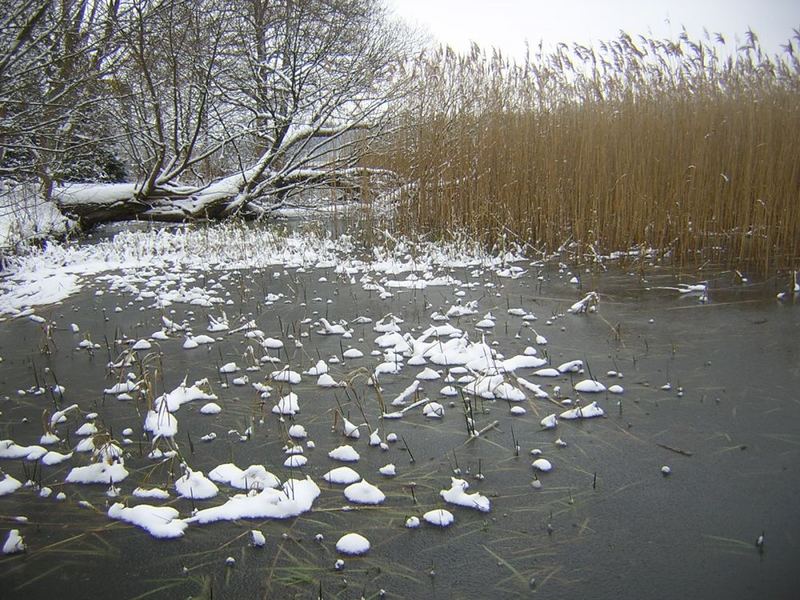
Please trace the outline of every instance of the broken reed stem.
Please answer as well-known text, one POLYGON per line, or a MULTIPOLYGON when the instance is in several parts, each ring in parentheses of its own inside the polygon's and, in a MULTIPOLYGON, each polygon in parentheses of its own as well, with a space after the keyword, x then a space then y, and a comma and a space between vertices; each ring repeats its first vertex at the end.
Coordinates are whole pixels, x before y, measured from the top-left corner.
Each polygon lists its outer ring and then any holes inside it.
POLYGON ((415 462, 415 459, 411 450, 405 438, 401 434, 401 438, 403 442, 404 446, 408 453, 410 458, 410 462, 413 463, 415 462))
POLYGON ((469 442, 482 436, 483 434, 499 425, 499 421, 496 420, 491 423, 480 430, 476 432, 470 437, 466 440, 465 444, 469 442))

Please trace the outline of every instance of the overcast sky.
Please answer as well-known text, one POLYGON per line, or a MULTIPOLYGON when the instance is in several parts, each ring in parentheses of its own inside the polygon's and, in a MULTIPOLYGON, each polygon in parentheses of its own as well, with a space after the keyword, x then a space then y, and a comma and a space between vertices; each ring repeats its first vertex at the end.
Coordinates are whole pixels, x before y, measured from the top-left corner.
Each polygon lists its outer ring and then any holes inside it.
POLYGON ((737 37, 741 41, 748 26, 756 32, 764 48, 770 53, 779 52, 781 44, 791 37, 793 28, 800 28, 800 0, 496 0, 386 0, 387 4, 408 22, 421 26, 435 38, 460 50, 468 49, 470 41, 476 41, 482 46, 497 46, 507 53, 521 58, 526 40, 534 47, 542 39, 548 46, 561 41, 586 43, 592 41, 614 39, 621 28, 631 34, 646 34, 660 38, 677 36, 684 24, 692 37, 701 37, 704 26, 711 32, 722 32, 731 45, 737 37))

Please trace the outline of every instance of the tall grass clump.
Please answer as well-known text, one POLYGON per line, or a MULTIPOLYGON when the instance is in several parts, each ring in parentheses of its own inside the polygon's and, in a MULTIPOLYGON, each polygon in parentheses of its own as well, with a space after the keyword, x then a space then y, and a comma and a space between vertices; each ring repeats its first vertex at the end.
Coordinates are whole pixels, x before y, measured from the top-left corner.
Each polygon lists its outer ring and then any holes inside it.
POLYGON ((734 50, 720 35, 693 42, 684 32, 677 40, 634 38, 623 31, 616 40, 593 47, 561 44, 553 52, 540 49, 518 64, 474 46, 469 54, 460 55, 447 48, 422 54, 414 63, 416 88, 398 107, 396 134, 372 160, 400 173, 407 184, 401 189, 397 219, 401 229, 430 231, 442 235, 461 229, 491 245, 503 236, 548 252, 568 247, 578 255, 638 249, 655 250, 680 265, 714 261, 760 270, 797 266, 800 242, 800 30, 795 30, 782 55, 767 56, 752 32, 747 32, 745 45, 734 50))

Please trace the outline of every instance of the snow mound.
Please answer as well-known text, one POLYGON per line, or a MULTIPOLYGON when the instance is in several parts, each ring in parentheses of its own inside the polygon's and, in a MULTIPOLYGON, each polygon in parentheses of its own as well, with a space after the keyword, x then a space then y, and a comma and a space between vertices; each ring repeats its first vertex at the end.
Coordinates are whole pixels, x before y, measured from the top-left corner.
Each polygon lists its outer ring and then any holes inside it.
POLYGON ((304 439, 308 436, 306 430, 301 424, 294 424, 289 427, 288 432, 289 436, 295 439, 304 439))
POLYGON ((68 460, 73 456, 72 452, 65 454, 54 451, 50 451, 41 458, 42 465, 43 464, 50 466, 59 464, 68 460))
POLYGON ((408 528, 413 529, 419 527, 420 523, 419 517, 415 516, 412 516, 407 519, 405 523, 405 527, 408 528))
POLYGON ((381 504, 385 499, 385 494, 376 487, 365 480, 349 485, 344 491, 345 497, 351 502, 362 504, 381 504))
POLYGON ((355 470, 349 467, 343 466, 331 470, 324 474, 323 479, 330 483, 341 484, 345 484, 349 485, 358 481, 362 478, 355 470))
POLYGON ((222 412, 222 408, 217 403, 213 402, 209 402, 201 407, 200 413, 206 415, 214 415, 218 414, 222 412))
POLYGON ((428 367, 427 366, 424 370, 417 374, 416 379, 426 381, 432 381, 440 378, 440 374, 434 370, 428 367))
POLYGON ((558 424, 557 418, 555 414, 550 414, 542 419, 539 424, 545 429, 551 429, 555 428, 558 424))
POLYGON ((10 475, 6 474, 0 481, 0 496, 8 495, 20 488, 22 484, 15 478, 10 475))
POLYGON ((267 518, 280 519, 295 517, 309 510, 320 493, 318 486, 308 477, 304 480, 289 479, 283 485, 281 490, 268 488, 257 493, 252 491, 246 494, 238 494, 232 497, 222 505, 201 510, 186 521, 190 523, 196 522, 202 524, 226 520, 236 520, 244 518, 261 519, 267 518))
POLYGON ((174 538, 183 536, 187 526, 186 522, 178 518, 179 514, 177 510, 171 507, 160 507, 144 504, 133 507, 126 507, 120 503, 115 503, 108 509, 108 516, 112 519, 124 521, 144 529, 154 537, 159 538, 174 538))
POLYGON ((29 460, 36 460, 47 453, 46 449, 38 445, 26 446, 21 446, 10 440, 0 440, 0 458, 13 459, 23 458, 29 460))
POLYGON ((140 487, 138 487, 133 490, 132 495, 139 498, 155 499, 164 500, 169 498, 169 492, 165 490, 158 488, 152 488, 148 489, 140 487))
POLYGON ((343 536, 337 541, 336 546, 337 551, 343 554, 352 555, 361 555, 366 553, 370 548, 370 542, 363 536, 356 533, 348 533, 343 536))
POLYGON ((596 402, 595 402, 583 407, 578 407, 561 413, 560 418, 570 420, 585 418, 591 418, 604 416, 604 411, 598 406, 596 402))
POLYGON ((3 553, 7 555, 24 552, 26 550, 26 546, 22 537, 17 529, 10 530, 2 549, 3 553))
POLYGON ((445 509, 435 509, 425 513, 422 518, 430 524, 441 527, 446 527, 450 525, 454 522, 454 515, 445 509))
POLYGON ((193 471, 187 467, 184 475, 175 481, 175 488, 179 495, 185 498, 197 500, 207 499, 216 496, 219 490, 217 486, 204 475, 202 471, 193 471))
POLYGON ((280 485, 280 480, 273 474, 260 465, 251 465, 247 469, 243 470, 232 463, 227 463, 217 466, 208 473, 208 478, 218 483, 226 484, 235 488, 245 490, 252 489, 259 490, 267 488, 278 488, 280 485))
POLYGON ((213 401, 219 399, 215 394, 208 392, 203 388, 209 388, 209 383, 208 379, 204 379, 197 381, 191 386, 187 387, 186 382, 185 378, 180 385, 170 392, 159 396, 154 402, 154 410, 159 411, 165 402, 168 412, 175 412, 183 404, 197 400, 213 401))
POLYGON ((320 387, 327 388, 340 387, 344 386, 342 382, 337 382, 331 375, 327 373, 323 373, 318 377, 317 384, 320 387))
POLYGON ((327 453, 330 458, 344 462, 357 462, 360 458, 358 452, 349 445, 342 445, 327 453))
POLYGON ((563 374, 569 372, 576 373, 580 371, 583 367, 583 360, 573 360, 563 363, 557 367, 558 371, 563 374))
POLYGON ((442 418, 444 415, 444 407, 440 403, 436 402, 428 402, 423 408, 423 416, 430 418, 442 418))
POLYGON ((307 464, 308 460, 305 456, 298 454, 293 454, 286 459, 283 464, 284 468, 301 468, 307 464))
POLYGON ((287 367, 280 370, 272 372, 271 376, 270 376, 273 381, 284 382, 293 385, 299 384, 301 381, 301 375, 295 371, 291 370, 287 367))
POLYGON ((169 412, 162 408, 158 411, 152 410, 148 411, 144 423, 144 430, 150 432, 155 436, 159 436, 169 438, 173 437, 177 434, 178 428, 178 423, 176 418, 169 412))
POLYGON ((390 463, 379 468, 379 472, 383 475, 387 477, 392 477, 396 475, 396 468, 394 464, 390 463))
POLYGON ((440 496, 447 502, 453 504, 470 508, 474 508, 482 512, 488 512, 490 509, 490 500, 486 497, 478 493, 467 494, 465 490, 470 486, 465 480, 456 478, 451 478, 451 489, 440 491, 440 496))
POLYGON ((328 372, 328 366, 325 361, 320 359, 315 366, 306 371, 305 373, 311 376, 318 376, 324 374, 328 372))
POLYGON ((129 474, 121 462, 114 462, 109 465, 105 460, 85 466, 73 468, 67 476, 65 482, 70 483, 93 484, 98 483, 102 484, 117 483, 124 480, 129 474))
POLYGON ((559 370, 554 368, 544 368, 538 370, 534 372, 534 376, 535 375, 542 377, 559 377, 561 374, 559 370))
POLYGON ((251 530, 251 542, 253 546, 259 548, 263 547, 266 543, 266 539, 264 535, 261 531, 257 530, 251 530))
POLYGON ((288 394, 280 398, 277 404, 272 409, 272 413, 284 415, 294 415, 300 411, 298 401, 298 396, 293 391, 288 394))
POLYGON ((601 383, 595 380, 589 379, 585 379, 576 384, 574 388, 576 392, 587 393, 600 393, 606 391, 606 387, 601 383))

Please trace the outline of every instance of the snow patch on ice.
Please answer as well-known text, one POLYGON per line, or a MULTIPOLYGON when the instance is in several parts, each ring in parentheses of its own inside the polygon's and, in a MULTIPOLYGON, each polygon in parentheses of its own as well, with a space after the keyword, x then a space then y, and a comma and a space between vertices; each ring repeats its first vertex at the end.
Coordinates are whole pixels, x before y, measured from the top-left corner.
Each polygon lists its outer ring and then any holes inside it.
POLYGON ((178 518, 180 513, 172 507, 160 507, 144 504, 133 507, 126 507, 120 503, 115 503, 108 509, 108 516, 112 519, 124 521, 144 529, 154 537, 159 538, 175 538, 183 535, 188 523, 178 518))

